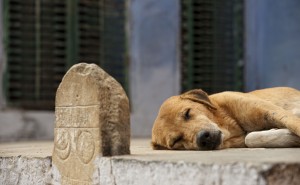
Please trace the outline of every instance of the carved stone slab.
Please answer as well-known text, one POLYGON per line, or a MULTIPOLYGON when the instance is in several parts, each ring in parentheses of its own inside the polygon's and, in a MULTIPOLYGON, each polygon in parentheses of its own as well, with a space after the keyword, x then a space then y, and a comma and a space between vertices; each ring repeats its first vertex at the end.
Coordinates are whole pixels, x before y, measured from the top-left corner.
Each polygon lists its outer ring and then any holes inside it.
POLYGON ((98 66, 94 64, 79 63, 75 65, 67 72, 58 88, 56 93, 55 112, 56 117, 54 135, 53 165, 58 169, 61 176, 61 184, 92 184, 92 178, 94 171, 94 160, 100 156, 105 156, 129 154, 130 138, 129 102, 125 92, 119 83, 98 66))

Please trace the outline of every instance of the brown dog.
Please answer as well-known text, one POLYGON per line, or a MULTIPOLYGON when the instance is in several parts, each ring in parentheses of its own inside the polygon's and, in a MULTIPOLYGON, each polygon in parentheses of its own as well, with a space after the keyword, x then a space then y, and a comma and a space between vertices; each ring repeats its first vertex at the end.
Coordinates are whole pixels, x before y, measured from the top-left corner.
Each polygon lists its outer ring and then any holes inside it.
POLYGON ((152 129, 152 144, 154 149, 176 149, 199 150, 208 150, 247 146, 250 147, 287 147, 300 146, 300 117, 300 99, 300 91, 291 88, 283 87, 278 87, 254 91, 248 93, 230 92, 226 92, 214 94, 209 96, 203 91, 199 89, 189 91, 181 95, 171 97, 164 102, 161 107, 152 129), (273 128, 286 128, 282 129, 259 132, 252 132, 272 129, 273 128))

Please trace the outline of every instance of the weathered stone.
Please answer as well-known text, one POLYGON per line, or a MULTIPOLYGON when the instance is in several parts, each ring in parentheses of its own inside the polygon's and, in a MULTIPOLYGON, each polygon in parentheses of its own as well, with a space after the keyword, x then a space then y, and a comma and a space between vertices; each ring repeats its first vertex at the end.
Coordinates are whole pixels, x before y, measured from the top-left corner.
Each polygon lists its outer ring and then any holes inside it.
POLYGON ((81 63, 74 66, 67 72, 57 90, 56 97, 56 105, 55 110, 56 118, 54 138, 53 163, 60 173, 62 184, 91 184, 95 168, 94 160, 100 156, 104 156, 129 154, 130 136, 129 111, 129 102, 125 92, 119 83, 98 66, 94 64, 89 64, 81 63))

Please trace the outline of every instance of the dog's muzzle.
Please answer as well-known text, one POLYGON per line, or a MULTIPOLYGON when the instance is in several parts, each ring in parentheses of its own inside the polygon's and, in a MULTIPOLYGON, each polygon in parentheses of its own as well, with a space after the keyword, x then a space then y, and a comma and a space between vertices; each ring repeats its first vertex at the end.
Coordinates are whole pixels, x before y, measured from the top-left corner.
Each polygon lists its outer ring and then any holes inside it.
POLYGON ((222 135, 221 131, 216 131, 204 130, 197 133, 196 138, 197 145, 200 151, 201 150, 212 150, 217 149, 221 142, 221 135, 222 135))

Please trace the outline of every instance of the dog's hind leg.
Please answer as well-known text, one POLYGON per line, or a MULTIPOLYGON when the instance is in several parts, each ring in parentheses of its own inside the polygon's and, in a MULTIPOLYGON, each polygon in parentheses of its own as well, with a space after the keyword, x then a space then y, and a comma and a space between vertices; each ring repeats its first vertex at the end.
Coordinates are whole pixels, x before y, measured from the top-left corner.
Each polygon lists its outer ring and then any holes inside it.
POLYGON ((252 132, 247 135, 245 139, 245 143, 247 147, 252 148, 281 148, 296 147, 300 147, 300 137, 299 137, 287 129, 273 129, 269 130, 252 132))
POLYGON ((263 130, 274 128, 286 128, 300 137, 300 118, 296 116, 296 112, 291 112, 284 109, 272 103, 261 99, 251 95, 239 93, 225 92, 221 98, 217 99, 215 97, 214 101, 218 102, 218 105, 222 107, 223 110, 231 110, 227 113, 239 121, 239 125, 247 132, 263 130))

